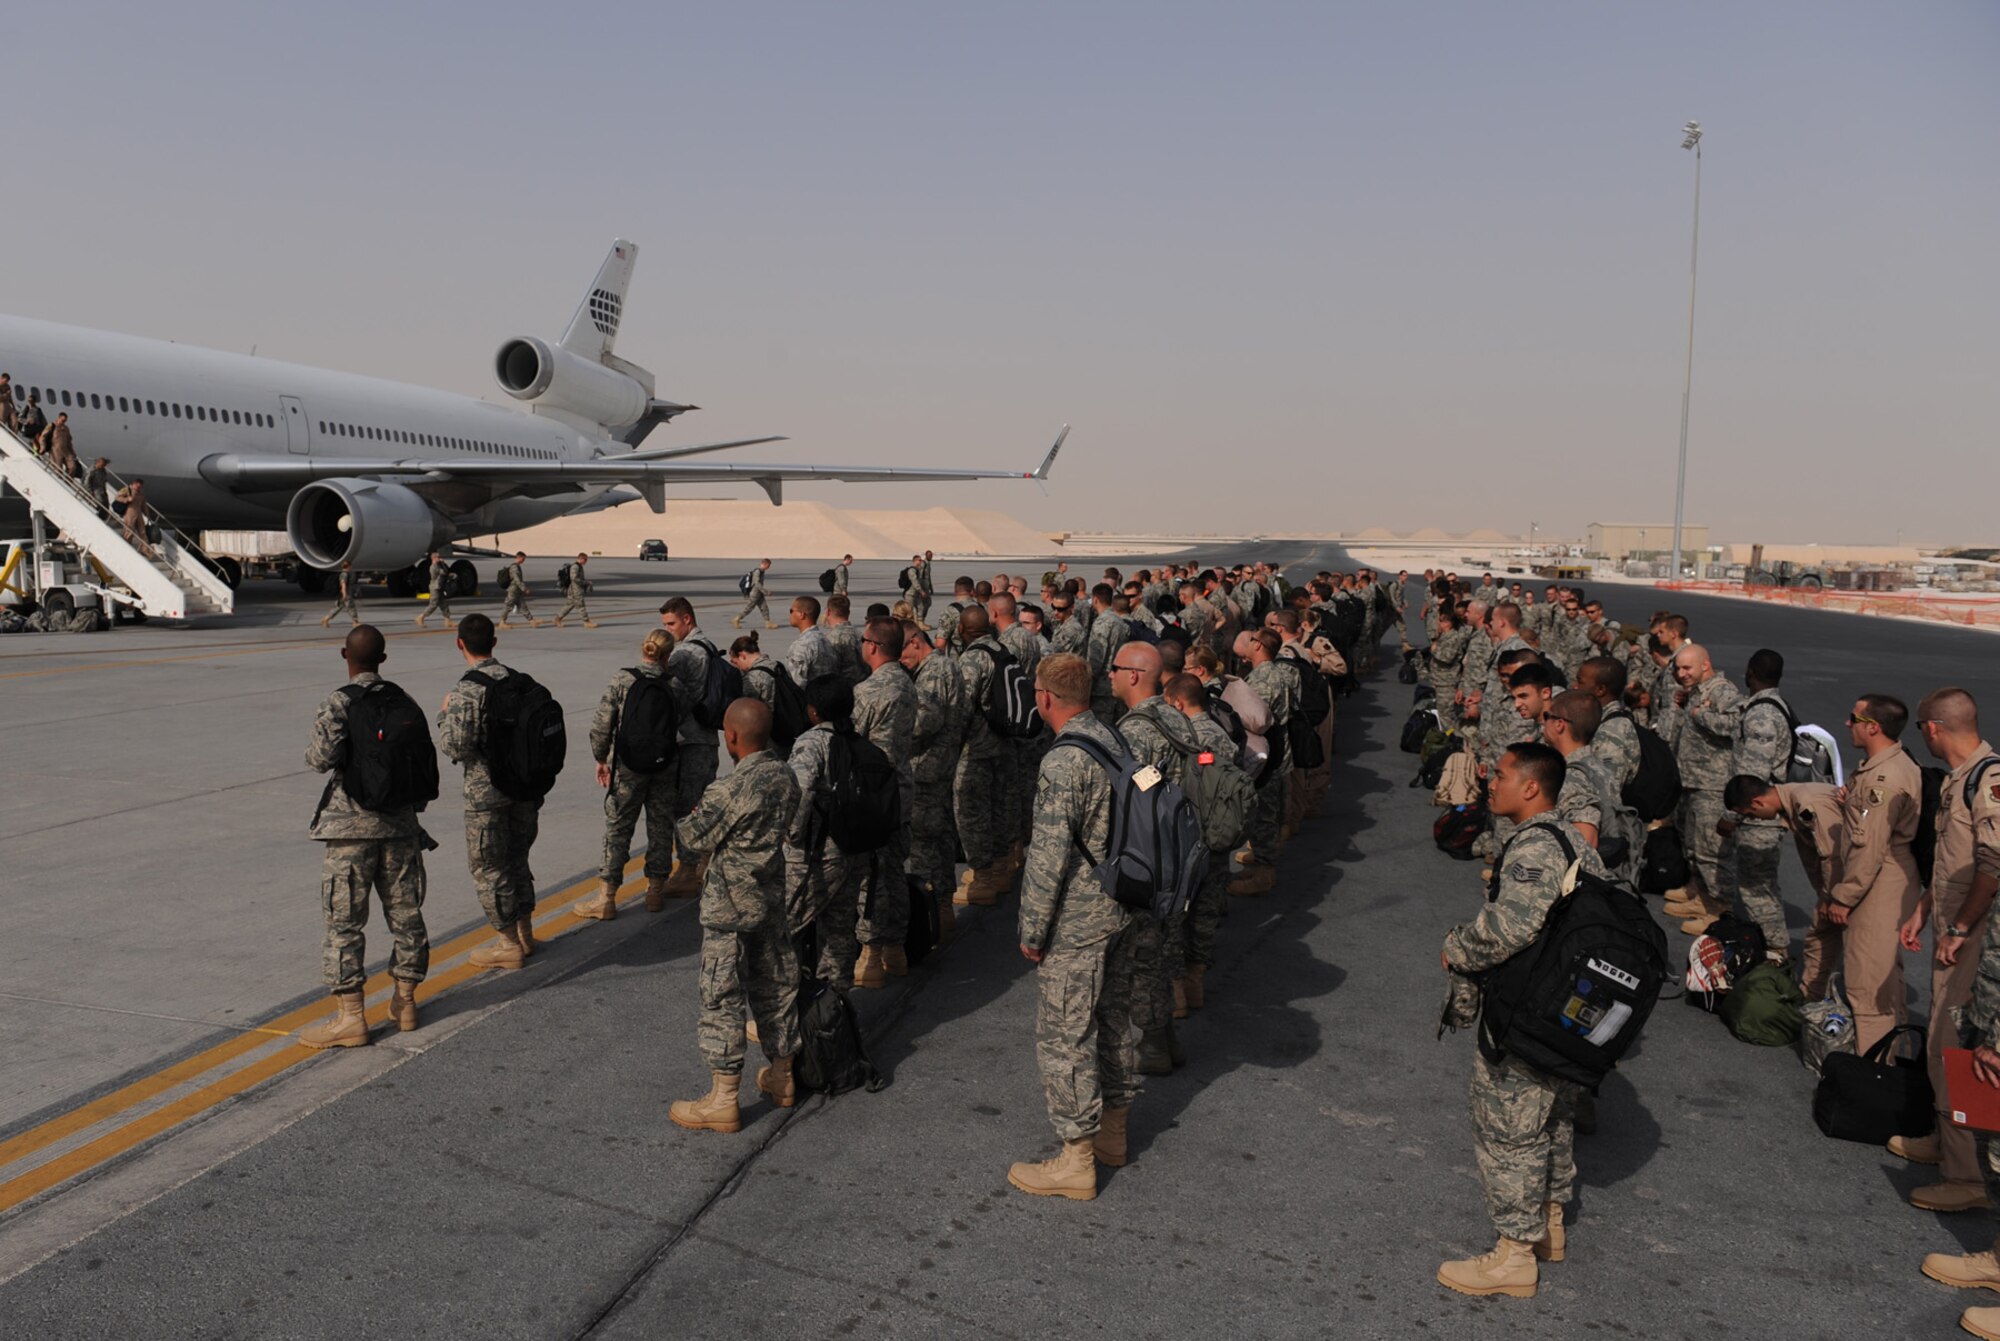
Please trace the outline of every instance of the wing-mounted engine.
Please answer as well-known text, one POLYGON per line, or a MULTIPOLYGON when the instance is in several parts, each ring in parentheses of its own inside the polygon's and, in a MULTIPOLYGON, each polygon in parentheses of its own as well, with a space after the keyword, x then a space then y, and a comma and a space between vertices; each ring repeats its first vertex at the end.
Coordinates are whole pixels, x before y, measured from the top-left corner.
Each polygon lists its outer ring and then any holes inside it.
POLYGON ((406 485, 365 479, 339 478, 308 483, 295 493, 287 511, 287 531, 294 550, 309 566, 331 570, 350 560, 356 568, 370 571, 405 567, 451 537, 451 527, 420 495, 406 485))

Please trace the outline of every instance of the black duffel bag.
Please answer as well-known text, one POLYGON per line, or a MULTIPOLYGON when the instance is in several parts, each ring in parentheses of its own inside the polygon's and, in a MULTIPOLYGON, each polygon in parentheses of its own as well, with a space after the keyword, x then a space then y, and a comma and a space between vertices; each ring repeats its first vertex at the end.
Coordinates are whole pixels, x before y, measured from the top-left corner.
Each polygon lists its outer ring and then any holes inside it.
POLYGON ((1659 895, 1686 886, 1692 874, 1682 839, 1674 825, 1664 825, 1647 831, 1641 855, 1641 862, 1636 884, 1641 893, 1659 895))
POLYGON ((1813 1117, 1821 1132, 1830 1137, 1879 1146, 1895 1136, 1914 1138, 1930 1135, 1935 1128, 1935 1097, 1928 1073, 1924 1046, 1926 1031, 1921 1025, 1907 1025, 1892 1031, 1861 1056, 1836 1052, 1825 1059, 1813 1100, 1813 1117), (1892 1056, 1897 1038, 1912 1033, 1918 1041, 1914 1057, 1899 1058, 1892 1056))

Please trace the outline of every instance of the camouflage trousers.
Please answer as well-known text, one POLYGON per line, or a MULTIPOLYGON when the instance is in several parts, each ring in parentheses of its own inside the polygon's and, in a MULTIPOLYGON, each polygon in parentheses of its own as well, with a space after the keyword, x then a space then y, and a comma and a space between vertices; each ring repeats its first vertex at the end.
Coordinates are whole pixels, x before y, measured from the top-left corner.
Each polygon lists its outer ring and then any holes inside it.
POLYGON ((1282 765, 1274 777, 1257 788, 1248 828, 1247 839, 1260 861, 1275 862, 1281 846, 1281 826, 1286 809, 1286 796, 1293 775, 1289 765, 1282 765))
POLYGON ((1554 1079, 1511 1059, 1496 1064, 1477 1051, 1469 1091, 1477 1168, 1491 1219, 1501 1237, 1533 1243, 1545 1234, 1547 1203, 1568 1204, 1576 1175, 1574 1160, 1574 1109, 1582 1087, 1554 1079))
POLYGON ((491 926, 498 931, 512 926, 521 918, 531 915, 536 903, 536 884, 530 865, 531 848, 538 835, 540 801, 513 801, 502 809, 465 812, 467 863, 479 900, 491 926))
POLYGON ((864 877, 868 868, 868 856, 847 854, 827 840, 813 858, 802 849, 786 844, 786 916, 790 933, 796 935, 816 925, 819 950, 816 977, 831 983, 849 982, 860 950, 857 932, 864 877))
POLYGON ((1131 1012, 1134 1026, 1142 1035, 1167 1028, 1172 1022, 1173 998, 1172 984, 1181 974, 1178 968, 1169 969, 1169 933, 1173 935, 1173 962, 1178 966, 1185 958, 1179 944, 1185 926, 1166 927, 1150 913, 1140 912, 1132 918, 1124 935, 1131 940, 1134 984, 1131 1012))
POLYGON ((1734 837, 1734 884, 1736 897, 1745 915, 1763 930, 1769 951, 1784 952, 1790 947, 1785 911, 1779 895, 1779 867, 1786 831, 1781 825, 1739 824, 1734 837))
POLYGON ((1227 888, 1230 878, 1230 858, 1227 852, 1212 855, 1201 882, 1182 921, 1183 946, 1182 961, 1184 965, 1211 966, 1215 961, 1215 947, 1228 902, 1227 888))
POLYGON ((739 624, 754 611, 759 613, 766 624, 772 623, 771 614, 767 594, 761 589, 748 595, 733 622, 739 624))
POLYGON ((1050 1118, 1058 1138, 1067 1141, 1089 1137, 1098 1130, 1103 1107, 1129 1107, 1140 1091, 1141 1080, 1136 1068, 1138 1033, 1133 1016, 1135 974, 1130 918, 1126 929, 1090 946, 1046 952, 1037 969, 1036 1057, 1050 1118))
POLYGON ((911 829, 911 848, 907 866, 908 873, 928 885, 934 893, 943 893, 953 888, 956 864, 956 834, 952 808, 953 792, 951 773, 938 778, 919 778, 916 786, 911 829))
POLYGON ((1722 804, 1721 791, 1700 791, 1691 789, 1684 792, 1676 812, 1675 822, 1683 843, 1689 864, 1708 896, 1727 905, 1735 896, 1734 834, 1727 838, 1717 832, 1717 823, 1729 814, 1722 804))
POLYGON ((928 615, 933 598, 931 593, 912 587, 908 594, 912 609, 919 624, 928 627, 928 615))
POLYGON ((434 614, 440 616, 447 627, 451 626, 454 621, 448 593, 434 589, 428 602, 416 621, 419 626, 425 626, 434 614))
MULTIPOLYGON (((861 943, 881 947, 903 945, 907 935, 910 913, 910 893, 906 871, 910 848, 910 828, 906 825, 880 850, 863 859, 864 873, 856 932, 861 943)), ((906 815, 912 802, 912 793, 906 790, 904 797, 906 815)))
POLYGON ((743 933, 704 927, 701 949, 697 1041, 701 1058, 712 1072, 740 1075, 745 1060, 745 1014, 755 1019, 765 1056, 773 1060, 794 1055, 800 1050, 797 1007, 799 969, 791 939, 781 920, 773 915, 761 926, 743 933))
POLYGON ((426 878, 420 838, 328 841, 324 843, 321 894, 326 927, 322 967, 328 988, 335 994, 360 991, 366 981, 364 928, 368 919, 370 891, 377 893, 393 940, 390 972, 397 980, 419 983, 427 974, 430 946, 421 910, 426 892, 426 878))
POLYGON ((954 807, 960 842, 968 864, 978 870, 994 866, 1005 856, 1013 840, 1007 825, 1014 804, 1008 794, 1012 780, 1011 759, 1005 754, 991 758, 960 757, 954 783, 954 807))
POLYGON ((673 861, 675 779, 669 770, 654 774, 641 774, 615 764, 604 804, 606 824, 599 878, 621 885, 641 813, 645 819, 647 842, 645 875, 664 879, 671 874, 673 861))
POLYGON ((574 613, 586 623, 590 622, 586 601, 586 595, 579 589, 573 587, 567 595, 564 605, 556 617, 556 622, 560 623, 574 613))
POLYGON ((1302 826, 1305 820, 1319 805, 1330 784, 1333 760, 1332 743, 1336 713, 1330 711, 1327 716, 1315 729, 1322 751, 1321 765, 1308 770, 1293 769, 1286 800, 1285 822, 1295 826, 1302 826))
POLYGON ((339 617, 343 612, 347 613, 355 624, 359 624, 361 620, 358 604, 358 598, 354 597, 342 598, 337 596, 335 605, 327 617, 329 621, 339 617))
POLYGON ((505 589, 500 622, 507 623, 516 611, 525 619, 532 621, 533 617, 529 607, 526 588, 510 586, 505 589))
POLYGON ((1053 742, 1053 736, 1046 733, 1030 739, 1010 741, 1012 755, 1007 793, 1010 804, 1007 829, 1008 841, 1025 843, 1031 835, 1034 801, 1040 764, 1053 742))
MULTIPOLYGON (((672 814, 676 820, 693 812, 707 786, 715 780, 719 766, 714 742, 701 743, 683 740, 676 751, 672 763, 661 777, 671 778, 672 814)), ((649 821, 648 838, 648 861, 651 868, 655 851, 665 848, 665 856, 680 856, 684 859, 699 861, 698 854, 678 853, 674 827, 670 824, 663 826, 658 840, 654 840, 649 821)))

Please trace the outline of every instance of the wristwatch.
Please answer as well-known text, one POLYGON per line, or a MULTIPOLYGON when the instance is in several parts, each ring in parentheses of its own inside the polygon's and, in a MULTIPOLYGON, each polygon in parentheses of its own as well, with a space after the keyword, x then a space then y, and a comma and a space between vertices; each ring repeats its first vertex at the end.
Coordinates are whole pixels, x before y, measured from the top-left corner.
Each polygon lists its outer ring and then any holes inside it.
POLYGON ((1946 934, 1955 939, 1965 939, 1969 934, 1969 929, 1956 924, 1953 924, 1946 928, 1946 934))

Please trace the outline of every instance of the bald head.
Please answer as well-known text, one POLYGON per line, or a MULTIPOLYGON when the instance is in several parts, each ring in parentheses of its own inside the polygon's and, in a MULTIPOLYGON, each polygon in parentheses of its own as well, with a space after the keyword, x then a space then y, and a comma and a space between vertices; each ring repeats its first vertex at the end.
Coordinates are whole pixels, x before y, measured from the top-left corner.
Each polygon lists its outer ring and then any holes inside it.
POLYGON ((1672 659, 1675 677, 1682 685, 1691 687, 1707 680, 1713 673, 1712 661, 1706 649, 1697 644, 1687 643, 1674 652, 1672 659))
POLYGON ((746 696, 733 701, 725 712, 723 727, 726 745, 733 759, 739 759, 768 748, 772 722, 770 710, 762 700, 746 696))
POLYGON ((360 624, 353 627, 344 639, 343 654, 351 668, 357 671, 374 671, 386 660, 386 639, 377 627, 366 624, 360 624))
POLYGON ((959 628, 961 639, 970 642, 987 635, 991 628, 991 621, 985 606, 975 605, 966 608, 960 615, 959 628))
POLYGON ((1135 640, 1125 644, 1118 649, 1111 662, 1110 678, 1114 695, 1129 707, 1158 695, 1161 681, 1162 664, 1159 652, 1153 645, 1135 640))

